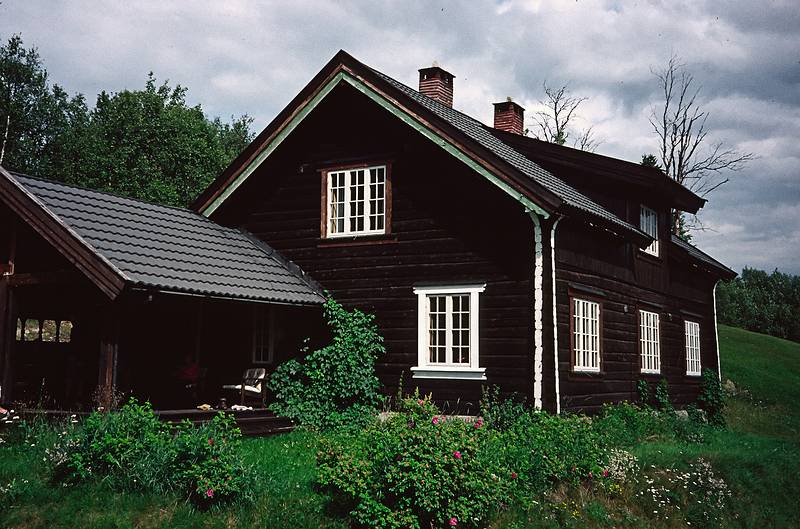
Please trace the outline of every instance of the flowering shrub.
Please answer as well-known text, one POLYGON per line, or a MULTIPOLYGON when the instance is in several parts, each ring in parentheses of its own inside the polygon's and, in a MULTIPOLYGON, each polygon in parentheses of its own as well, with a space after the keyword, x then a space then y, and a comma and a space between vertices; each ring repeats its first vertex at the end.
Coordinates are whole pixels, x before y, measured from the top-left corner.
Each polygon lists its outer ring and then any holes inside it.
POLYGON ((699 407, 706 412, 708 423, 714 426, 725 426, 725 420, 723 412, 725 406, 724 393, 717 373, 710 369, 703 369, 701 392, 698 398, 699 407))
POLYGON ((383 338, 378 332, 374 317, 357 310, 347 311, 330 297, 324 307, 326 318, 334 338, 331 344, 310 354, 301 361, 293 359, 281 364, 269 378, 268 387, 273 392, 275 400, 270 406, 271 410, 278 414, 295 420, 303 425, 319 429, 327 429, 343 425, 362 425, 374 415, 376 408, 381 401, 379 391, 380 385, 374 369, 377 358, 384 353, 383 338))
POLYGON ((714 473, 710 463, 701 458, 690 464, 688 471, 683 471, 672 468, 659 469, 652 467, 642 478, 644 488, 637 493, 647 507, 660 516, 675 517, 680 513, 690 526, 701 527, 708 527, 716 525, 722 517, 723 512, 730 504, 731 493, 725 481, 714 473))
POLYGON ((609 453, 607 468, 608 476, 610 479, 618 483, 625 483, 635 478, 640 470, 637 459, 634 455, 626 451, 619 449, 612 449, 609 453))
POLYGON ((493 511, 509 502, 516 484, 516 472, 491 455, 489 448, 497 445, 493 441, 499 434, 485 427, 482 423, 442 417, 428 399, 410 398, 401 402, 399 412, 358 432, 340 433, 324 440, 317 457, 320 483, 331 490, 340 502, 347 506, 356 526, 388 528, 427 527, 477 527, 493 511))
POLYGON ((249 497, 249 472, 242 462, 240 451, 241 436, 232 416, 221 414, 209 422, 198 427, 186 422, 180 425, 174 433, 156 417, 149 403, 140 404, 133 399, 116 412, 90 414, 82 425, 62 435, 57 442, 45 450, 45 456, 53 471, 55 479, 69 485, 100 478, 116 489, 149 491, 160 493, 174 491, 181 492, 202 506, 249 497))

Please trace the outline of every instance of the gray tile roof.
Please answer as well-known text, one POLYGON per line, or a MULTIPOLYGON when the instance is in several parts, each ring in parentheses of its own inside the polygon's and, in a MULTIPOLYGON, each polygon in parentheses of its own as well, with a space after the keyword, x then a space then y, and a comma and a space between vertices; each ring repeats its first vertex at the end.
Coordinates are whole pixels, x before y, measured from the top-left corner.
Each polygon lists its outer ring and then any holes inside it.
POLYGON ((14 174, 15 178, 56 217, 75 232, 99 255, 113 265, 131 286, 219 297, 302 304, 320 303, 324 301, 318 286, 268 245, 241 231, 221 226, 190 210, 159 205, 69 186, 61 183, 14 174))
POLYGON ((425 108, 450 124, 483 147, 489 150, 530 178, 560 198, 568 205, 596 216, 629 231, 644 235, 639 229, 615 215, 513 148, 491 133, 488 127, 479 121, 467 115, 426 96, 402 83, 376 70, 372 69, 375 74, 425 108))
POLYGON ((736 272, 735 272, 720 262, 691 244, 672 234, 671 237, 671 241, 679 247, 685 250, 692 257, 704 263, 734 276, 736 276, 736 272))

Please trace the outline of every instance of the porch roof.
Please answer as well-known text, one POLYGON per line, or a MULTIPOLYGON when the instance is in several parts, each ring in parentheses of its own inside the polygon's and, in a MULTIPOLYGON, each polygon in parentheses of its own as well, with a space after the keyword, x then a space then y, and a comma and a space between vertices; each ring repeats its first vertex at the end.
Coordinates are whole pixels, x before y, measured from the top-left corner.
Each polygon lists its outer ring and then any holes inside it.
POLYGON ((324 301, 322 289, 297 266, 284 258, 277 251, 248 233, 219 225, 205 217, 187 209, 164 206, 71 186, 56 182, 3 171, 6 176, 89 250, 120 276, 128 288, 139 288, 216 297, 296 304, 318 304, 324 301))

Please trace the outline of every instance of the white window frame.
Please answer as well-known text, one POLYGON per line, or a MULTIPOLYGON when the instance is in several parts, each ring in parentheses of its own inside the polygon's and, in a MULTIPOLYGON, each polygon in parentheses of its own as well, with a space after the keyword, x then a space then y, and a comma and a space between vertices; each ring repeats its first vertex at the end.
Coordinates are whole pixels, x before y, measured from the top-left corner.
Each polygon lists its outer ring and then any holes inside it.
POLYGON ((601 333, 600 328, 601 314, 601 307, 599 302, 573 297, 571 314, 572 320, 572 352, 574 360, 573 365, 573 371, 599 373, 601 369, 601 333))
POLYGON ((701 360, 700 331, 700 326, 698 322, 685 320, 685 339, 686 361, 686 374, 689 376, 700 376, 702 371, 701 360))
POLYGON ((479 360, 479 294, 485 291, 485 284, 469 284, 465 285, 415 287, 413 292, 417 295, 418 303, 418 365, 411 368, 413 378, 424 379, 447 379, 486 380, 485 369, 480 367, 479 360), (429 361, 429 296, 448 296, 447 307, 447 324, 449 329, 446 335, 446 357, 452 360, 452 296, 469 295, 469 304, 470 308, 469 319, 469 364, 433 363, 429 361))
POLYGON ((352 237, 357 236, 386 234, 387 226, 387 216, 388 200, 387 196, 388 178, 388 165, 373 165, 327 170, 326 175, 325 234, 326 238, 352 237), (351 229, 351 218, 355 218, 351 209, 351 188, 353 184, 353 180, 359 171, 364 171, 364 181, 363 185, 364 191, 363 201, 364 207, 363 214, 364 230, 351 229), (333 208, 332 200, 333 196, 333 175, 344 175, 344 185, 343 189, 344 195, 344 229, 340 232, 333 232, 331 223, 333 208), (374 170, 383 170, 383 196, 376 199, 376 207, 379 201, 383 203, 383 212, 377 213, 372 211, 372 185, 370 181, 370 173, 374 170), (382 229, 369 229, 370 218, 375 216, 383 218, 382 229))
POLYGON ((658 214, 655 210, 644 205, 640 205, 640 227, 642 231, 654 239, 648 247, 642 249, 644 252, 657 257, 659 256, 659 235, 658 214))
POLYGON ((658 313, 643 310, 639 310, 639 331, 640 353, 640 373, 660 374, 660 319, 658 313))
POLYGON ((257 305, 253 307, 253 326, 252 339, 251 360, 254 365, 268 365, 273 364, 274 360, 275 312, 271 307, 263 305, 257 305), (265 360, 263 356, 263 345, 267 348, 267 355, 265 360), (264 339, 264 333, 267 333, 266 344, 263 344, 264 339), (260 342, 262 344, 261 349, 259 346, 260 342))

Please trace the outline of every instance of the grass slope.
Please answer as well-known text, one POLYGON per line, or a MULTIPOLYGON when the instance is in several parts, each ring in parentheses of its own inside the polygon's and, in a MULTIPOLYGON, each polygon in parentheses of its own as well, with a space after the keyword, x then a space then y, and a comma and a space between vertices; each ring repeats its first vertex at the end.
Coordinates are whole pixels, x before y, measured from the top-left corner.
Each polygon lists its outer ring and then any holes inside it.
MULTIPOLYGON (((285 435, 245 441, 251 461, 257 468, 261 479, 257 486, 258 501, 255 505, 201 513, 184 502, 171 497, 113 493, 101 483, 64 488, 48 484, 42 458, 33 447, 16 444, 0 445, 0 488, 15 480, 20 493, 3 496, 4 504, 0 512, 0 527, 29 528, 168 528, 257 526, 280 528, 346 528, 346 522, 326 511, 326 499, 314 489, 316 438, 310 434, 297 432, 285 435)), ((800 411, 797 404, 800 398, 800 344, 721 325, 720 336, 723 377, 732 379, 738 388, 735 397, 729 400, 727 415, 730 428, 712 434, 703 444, 645 443, 635 451, 642 464, 679 467, 698 457, 708 458, 734 491, 738 516, 729 524, 735 527, 762 528, 798 527, 796 504, 800 494, 800 411)), ((545 526, 529 513, 510 513, 492 527, 532 528, 545 526)), ((632 522, 628 527, 677 528, 671 520, 632 522)), ((601 515, 595 520, 587 515, 579 527, 607 527, 601 515)), ((627 505, 605 505, 605 509, 628 509, 627 505)))

